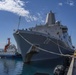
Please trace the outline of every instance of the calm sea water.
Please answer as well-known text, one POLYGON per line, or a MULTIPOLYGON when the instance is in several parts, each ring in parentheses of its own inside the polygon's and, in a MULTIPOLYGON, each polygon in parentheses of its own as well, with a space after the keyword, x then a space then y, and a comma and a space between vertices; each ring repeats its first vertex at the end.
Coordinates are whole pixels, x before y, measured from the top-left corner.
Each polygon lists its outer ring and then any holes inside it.
POLYGON ((61 60, 57 59, 58 60, 45 61, 37 62, 33 62, 30 64, 23 64, 23 63, 22 59, 15 59, 9 58, 11 59, 5 58, 0 58, 0 75, 34 75, 36 73, 48 73, 49 75, 53 75, 53 71, 56 65, 59 64, 59 60, 61 64, 61 60), (57 61, 58 61, 58 62, 57 63, 57 61))

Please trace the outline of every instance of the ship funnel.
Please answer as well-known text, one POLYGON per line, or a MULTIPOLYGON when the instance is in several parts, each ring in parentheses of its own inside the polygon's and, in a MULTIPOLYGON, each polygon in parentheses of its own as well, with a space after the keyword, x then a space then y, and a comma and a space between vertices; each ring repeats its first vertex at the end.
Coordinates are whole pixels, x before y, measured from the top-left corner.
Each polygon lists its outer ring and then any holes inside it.
POLYGON ((47 26, 48 25, 55 24, 55 16, 53 12, 51 11, 47 14, 46 21, 47 26))

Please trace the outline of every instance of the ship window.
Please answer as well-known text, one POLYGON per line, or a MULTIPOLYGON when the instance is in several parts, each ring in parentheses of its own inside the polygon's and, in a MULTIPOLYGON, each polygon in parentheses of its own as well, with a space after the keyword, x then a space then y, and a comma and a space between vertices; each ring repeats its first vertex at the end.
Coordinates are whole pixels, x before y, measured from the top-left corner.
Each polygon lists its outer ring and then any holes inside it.
POLYGON ((58 36, 59 32, 57 32, 57 34, 58 36))
POLYGON ((65 38, 65 36, 62 37, 65 38))
POLYGON ((62 28, 62 30, 69 30, 66 28, 62 28))
POLYGON ((62 32, 65 33, 66 33, 68 29, 66 28, 62 28, 62 32))
POLYGON ((50 33, 47 34, 50 35, 50 33))
POLYGON ((26 30, 27 32, 27 29, 26 30))

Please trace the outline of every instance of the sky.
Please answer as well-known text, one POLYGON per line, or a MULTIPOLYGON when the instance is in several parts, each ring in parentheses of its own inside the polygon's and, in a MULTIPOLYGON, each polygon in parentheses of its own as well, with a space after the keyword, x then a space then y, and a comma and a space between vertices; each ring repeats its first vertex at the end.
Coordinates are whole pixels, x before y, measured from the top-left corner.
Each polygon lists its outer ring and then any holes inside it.
POLYGON ((76 47, 76 0, 0 0, 0 48, 4 48, 4 47, 7 42, 7 38, 11 38, 11 43, 16 45, 16 44, 15 40, 13 36, 14 30, 17 30, 18 29, 19 17, 21 16, 20 24, 19 28, 22 29, 26 28, 33 27, 37 24, 45 24, 46 14, 50 11, 54 12, 55 14, 56 19, 58 22, 58 20, 60 21, 62 25, 64 25, 68 27, 68 32, 71 37, 73 45, 76 47))

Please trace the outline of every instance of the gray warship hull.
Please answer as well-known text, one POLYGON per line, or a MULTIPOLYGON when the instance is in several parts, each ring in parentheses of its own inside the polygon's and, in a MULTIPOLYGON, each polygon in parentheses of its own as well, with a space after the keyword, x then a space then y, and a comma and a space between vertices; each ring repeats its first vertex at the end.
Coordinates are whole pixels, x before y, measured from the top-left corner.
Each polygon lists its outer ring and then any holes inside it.
POLYGON ((55 38, 53 37, 51 37, 48 35, 37 32, 24 30, 19 30, 17 31, 13 34, 17 43, 18 46, 21 51, 21 54, 24 62, 34 61, 45 60, 56 59, 62 56, 58 54, 64 54, 62 55, 67 54, 73 54, 74 52, 75 51, 65 45, 63 41, 55 38), (34 52, 31 48, 34 46, 32 45, 39 47, 39 49, 37 49, 35 48, 34 52))

